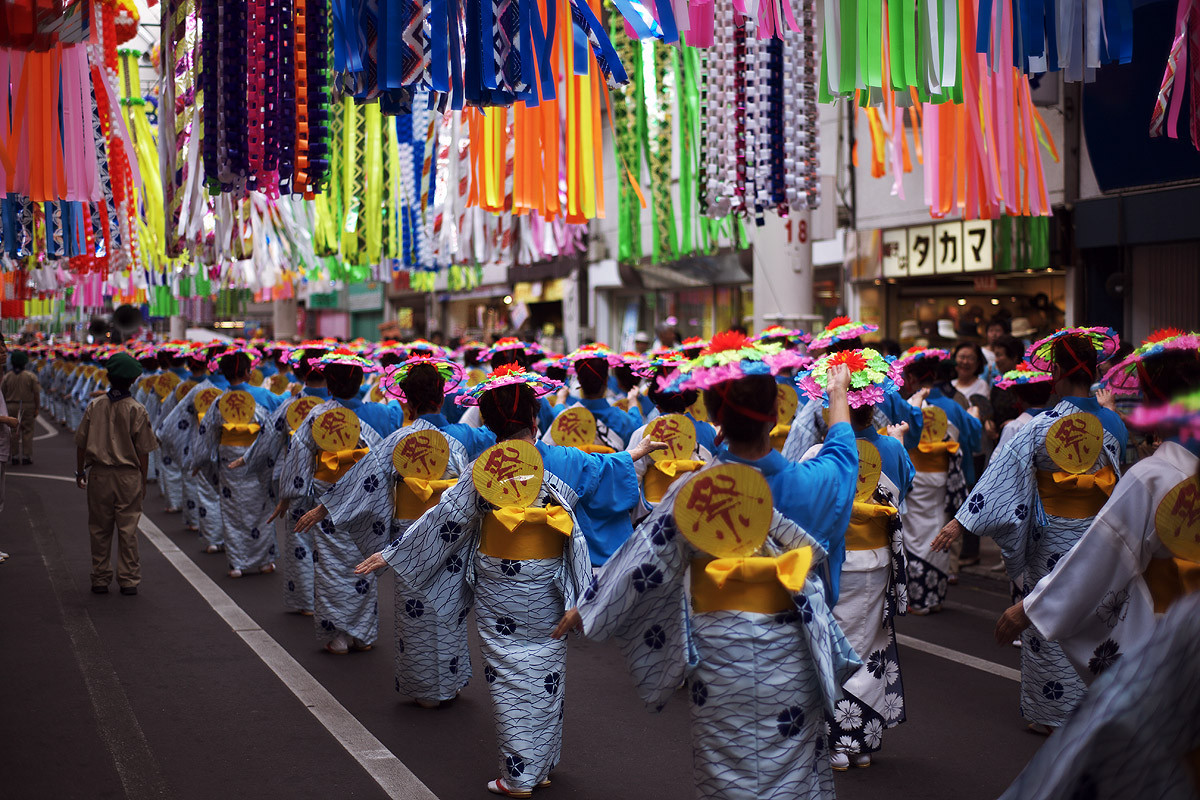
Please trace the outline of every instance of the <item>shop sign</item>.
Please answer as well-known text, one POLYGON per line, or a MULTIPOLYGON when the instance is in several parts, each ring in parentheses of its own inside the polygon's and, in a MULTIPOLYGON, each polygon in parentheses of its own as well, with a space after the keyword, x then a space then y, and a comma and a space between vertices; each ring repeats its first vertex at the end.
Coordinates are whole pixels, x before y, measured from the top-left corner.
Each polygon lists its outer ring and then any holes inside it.
POLYGON ((990 220, 952 221, 882 231, 882 273, 885 278, 920 277, 967 272, 990 272, 993 268, 993 224, 990 220))

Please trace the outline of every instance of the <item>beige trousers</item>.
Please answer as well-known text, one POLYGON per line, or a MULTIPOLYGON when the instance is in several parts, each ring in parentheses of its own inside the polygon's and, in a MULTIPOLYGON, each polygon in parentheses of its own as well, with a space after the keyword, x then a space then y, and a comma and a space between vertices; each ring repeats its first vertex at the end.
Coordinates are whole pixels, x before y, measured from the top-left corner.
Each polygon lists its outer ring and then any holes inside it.
POLYGON ((137 526, 141 515, 143 498, 141 473, 138 468, 93 466, 89 472, 87 482, 87 498, 93 564, 91 578, 92 586, 108 586, 113 576, 110 562, 114 529, 117 535, 117 581, 121 587, 136 586, 140 583, 140 568, 137 526))

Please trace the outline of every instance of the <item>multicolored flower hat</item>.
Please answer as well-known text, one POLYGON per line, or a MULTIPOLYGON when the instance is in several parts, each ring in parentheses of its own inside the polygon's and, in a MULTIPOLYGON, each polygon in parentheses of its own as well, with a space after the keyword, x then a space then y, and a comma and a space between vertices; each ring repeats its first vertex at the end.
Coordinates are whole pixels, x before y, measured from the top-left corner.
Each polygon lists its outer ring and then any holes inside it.
POLYGON ((995 386, 1000 389, 1006 390, 1014 386, 1050 382, 1053 376, 1048 372, 1036 369, 1028 362, 1023 362, 1014 369, 1004 373, 1001 380, 996 381, 995 386))
POLYGON ((564 356, 557 354, 549 354, 547 357, 540 359, 530 366, 536 372, 542 375, 546 375, 549 368, 559 368, 565 371, 568 370, 569 366, 564 356))
POLYGON ((610 367, 621 366, 624 362, 621 356, 616 353, 603 343, 593 343, 581 347, 564 357, 564 360, 573 371, 577 362, 593 359, 605 360, 610 367))
POLYGON ((535 397, 541 397, 554 392, 563 387, 562 383, 525 369, 517 364, 505 364, 497 368, 479 383, 463 392, 455 401, 460 406, 478 406, 483 395, 492 390, 506 386, 519 385, 527 385, 533 390, 535 397))
POLYGON ((855 321, 845 316, 839 316, 830 321, 823 331, 810 339, 809 350, 826 350, 841 341, 860 338, 864 335, 878 331, 878 326, 872 324, 855 321))
POLYGON ((949 349, 912 347, 905 351, 901 355, 895 362, 896 367, 900 370, 900 374, 912 364, 925 359, 931 359, 941 361, 948 361, 952 357, 949 349))
POLYGON ((690 389, 704 390, 725 382, 755 375, 776 375, 784 369, 795 368, 807 363, 803 356, 778 344, 766 344, 755 342, 740 332, 725 332, 716 335, 698 357, 685 365, 686 374, 677 383, 671 379, 660 379, 660 388, 665 391, 684 391, 690 389))
POLYGON ((1200 334, 1186 332, 1173 328, 1166 328, 1155 332, 1128 356, 1114 366, 1105 374, 1103 382, 1117 394, 1122 395, 1136 394, 1143 389, 1146 377, 1143 362, 1153 359, 1171 351, 1190 351, 1194 353, 1200 352, 1200 334))
POLYGON ((475 340, 471 340, 461 345, 453 351, 452 356, 456 359, 463 359, 467 353, 471 351, 479 351, 480 355, 488 349, 485 343, 475 340))
POLYGON ((648 378, 653 374, 653 370, 646 358, 642 355, 632 351, 628 351, 618 355, 621 362, 618 366, 626 367, 630 369, 633 375, 639 378, 648 378))
POLYGON ((692 351, 696 351, 698 356, 709 344, 709 342, 698 336, 693 336, 685 339, 675 348, 686 355, 692 351))
POLYGON ((768 327, 752 338, 752 341, 768 343, 781 340, 788 345, 794 345, 798 343, 809 344, 813 338, 812 334, 796 329, 792 329, 776 324, 768 327))
POLYGON ((324 353, 339 348, 339 343, 334 339, 317 339, 305 341, 297 345, 291 346, 286 355, 285 362, 292 367, 299 365, 303 360, 315 358, 324 353))
POLYGON ((497 341, 494 346, 481 352, 478 357, 480 361, 490 361, 500 353, 518 350, 522 351, 531 358, 542 354, 542 348, 534 343, 528 343, 516 337, 506 337, 497 341))
POLYGON ((357 366, 361 368, 365 374, 380 372, 381 368, 373 361, 344 347, 340 347, 324 354, 318 358, 309 359, 309 364, 315 368, 322 368, 332 365, 357 366))
POLYGON ((399 364, 388 367, 380 381, 380 386, 385 393, 403 402, 407 399, 400 385, 408 376, 413 367, 423 364, 433 366, 444 381, 444 395, 450 395, 466 381, 466 370, 456 362, 427 355, 418 355, 399 364))
POLYGON ((1077 336, 1089 339, 1097 353, 1097 361, 1102 362, 1111 357, 1118 349, 1120 345, 1119 336, 1115 330, 1102 326, 1087 328, 1080 327, 1061 329, 1031 345, 1025 359, 1037 369, 1049 372, 1053 366, 1053 350, 1056 339, 1066 336, 1077 336))
POLYGON ((1157 433, 1162 436, 1171 436, 1178 435, 1182 442, 1200 441, 1200 388, 1176 397, 1166 404, 1158 405, 1144 405, 1135 409, 1128 417, 1129 424, 1138 429, 1157 433))
POLYGON ((253 368, 261 362, 262 355, 258 350, 247 345, 231 345, 211 356, 208 365, 209 371, 216 372, 219 368, 219 362, 228 356, 240 354, 248 356, 250 360, 250 367, 253 368))
POLYGON ((445 348, 423 339, 416 339, 406 344, 405 347, 408 357, 412 357, 421 354, 426 354, 438 358, 444 359, 449 357, 449 352, 445 348))
POLYGON ((903 384, 903 368, 896 358, 885 356, 870 347, 831 353, 821 357, 813 364, 812 369, 797 379, 797 386, 811 399, 821 401, 824 406, 828 406, 827 386, 829 368, 844 364, 850 370, 850 387, 847 397, 850 406, 854 408, 882 403, 887 395, 896 393, 903 384))

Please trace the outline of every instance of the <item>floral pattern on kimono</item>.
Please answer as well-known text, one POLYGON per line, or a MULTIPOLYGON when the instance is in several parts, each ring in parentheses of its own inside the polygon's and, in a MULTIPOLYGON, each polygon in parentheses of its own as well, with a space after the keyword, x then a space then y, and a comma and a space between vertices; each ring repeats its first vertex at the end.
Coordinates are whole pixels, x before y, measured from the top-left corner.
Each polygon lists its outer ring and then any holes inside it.
POLYGON ((177 456, 184 474, 185 499, 191 491, 195 505, 195 518, 202 537, 209 546, 224 547, 224 525, 222 520, 217 465, 214 461, 195 460, 193 450, 199 434, 200 421, 195 402, 196 397, 203 389, 216 388, 222 391, 230 387, 223 376, 213 375, 201 381, 187 393, 163 419, 159 426, 159 437, 177 456), (199 472, 193 477, 192 471, 198 468, 199 472))

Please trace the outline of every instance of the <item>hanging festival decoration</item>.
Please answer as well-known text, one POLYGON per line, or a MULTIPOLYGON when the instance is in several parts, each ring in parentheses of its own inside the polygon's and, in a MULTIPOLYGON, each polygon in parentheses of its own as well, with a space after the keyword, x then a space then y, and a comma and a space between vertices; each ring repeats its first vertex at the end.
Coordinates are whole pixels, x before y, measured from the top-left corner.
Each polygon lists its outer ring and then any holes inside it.
POLYGON ((1152 112, 1149 135, 1153 137, 1161 137, 1164 131, 1169 138, 1178 138, 1177 125, 1181 109, 1185 86, 1189 88, 1190 121, 1189 125, 1190 137, 1194 146, 1200 151, 1200 0, 1178 0, 1174 38, 1168 56, 1162 83, 1152 112))

